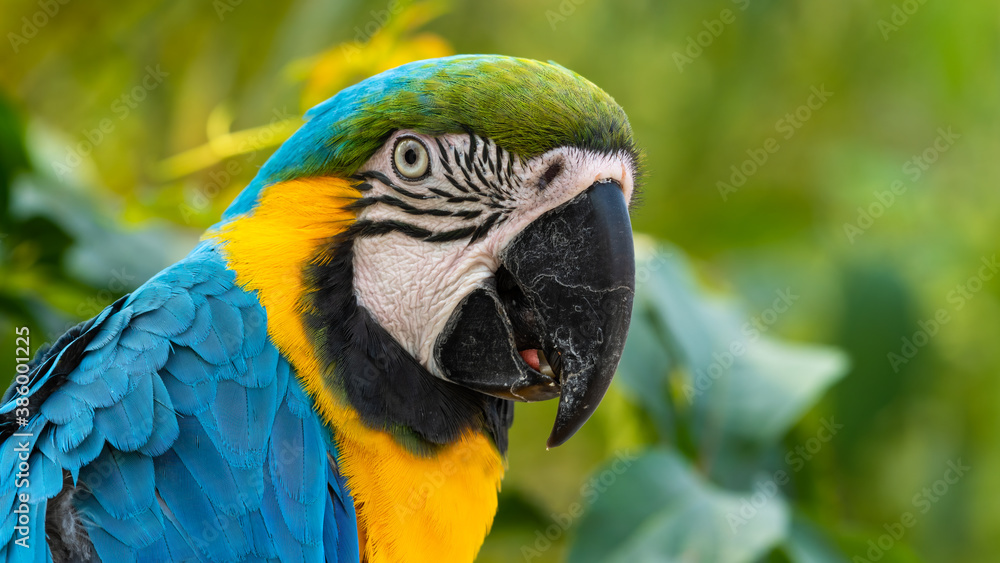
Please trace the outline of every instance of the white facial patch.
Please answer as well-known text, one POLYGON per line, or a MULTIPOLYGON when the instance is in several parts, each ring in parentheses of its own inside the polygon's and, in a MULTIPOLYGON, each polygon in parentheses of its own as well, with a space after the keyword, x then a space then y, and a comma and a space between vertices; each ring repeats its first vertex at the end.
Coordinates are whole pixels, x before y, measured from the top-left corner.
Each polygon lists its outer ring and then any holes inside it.
POLYGON ((411 354, 434 375, 443 377, 434 362, 434 344, 458 304, 473 290, 491 282, 502 250, 518 233, 543 214, 567 202, 598 181, 613 181, 621 186, 627 202, 632 197, 634 174, 633 158, 627 154, 603 154, 572 147, 559 147, 526 162, 496 146, 492 141, 468 135, 447 134, 436 138, 399 130, 357 173, 366 180, 357 222, 370 222, 369 233, 354 240, 354 288, 360 304, 411 354), (422 179, 410 180, 398 173, 392 163, 394 148, 399 137, 417 138, 427 150, 431 169, 422 179))

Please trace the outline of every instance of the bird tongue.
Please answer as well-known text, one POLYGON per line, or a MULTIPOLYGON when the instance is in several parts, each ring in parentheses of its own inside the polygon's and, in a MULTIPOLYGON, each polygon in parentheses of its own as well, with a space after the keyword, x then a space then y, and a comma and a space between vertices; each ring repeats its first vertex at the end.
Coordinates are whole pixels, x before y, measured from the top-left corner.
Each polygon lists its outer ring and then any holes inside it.
POLYGON ((520 355, 531 368, 537 371, 540 371, 540 361, 538 351, 537 349, 520 350, 519 353, 520 355))

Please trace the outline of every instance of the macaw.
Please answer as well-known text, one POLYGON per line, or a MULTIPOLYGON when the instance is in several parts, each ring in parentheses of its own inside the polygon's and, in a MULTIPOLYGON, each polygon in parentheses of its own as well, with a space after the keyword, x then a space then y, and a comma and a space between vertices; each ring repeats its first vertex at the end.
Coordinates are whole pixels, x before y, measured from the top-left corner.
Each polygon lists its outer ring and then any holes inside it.
POLYGON ((558 64, 479 54, 408 63, 349 87, 307 113, 307 122, 277 150, 190 254, 37 353, 28 373, 18 378, 0 402, 0 551, 5 561, 234 561, 251 560, 369 562, 472 561, 495 517, 515 401, 559 400, 548 446, 558 446, 576 432, 599 404, 617 367, 627 333, 634 292, 635 266, 629 212, 640 160, 626 115, 608 93, 558 64))

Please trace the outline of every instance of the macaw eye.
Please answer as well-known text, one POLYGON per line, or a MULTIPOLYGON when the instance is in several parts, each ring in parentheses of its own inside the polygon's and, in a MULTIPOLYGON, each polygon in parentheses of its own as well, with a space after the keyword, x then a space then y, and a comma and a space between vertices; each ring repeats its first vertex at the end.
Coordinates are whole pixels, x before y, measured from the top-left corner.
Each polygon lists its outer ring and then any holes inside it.
POLYGON ((393 162, 394 168, 398 176, 408 180, 415 180, 424 177, 429 171, 429 158, 427 149, 421 141, 414 137, 402 137, 395 143, 393 162))

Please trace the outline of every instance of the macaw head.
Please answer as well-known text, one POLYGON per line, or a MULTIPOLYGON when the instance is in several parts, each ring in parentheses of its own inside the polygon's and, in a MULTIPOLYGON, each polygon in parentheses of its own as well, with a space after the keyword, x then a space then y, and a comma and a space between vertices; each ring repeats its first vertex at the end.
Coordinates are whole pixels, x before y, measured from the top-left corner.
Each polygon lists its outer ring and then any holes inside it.
MULTIPOLYGON (((354 195, 337 204, 350 218, 324 217, 325 202, 304 200, 297 203, 318 222, 340 222, 336 235, 315 243, 315 251, 301 268, 303 288, 297 309, 325 369, 326 385, 348 401, 370 426, 389 429, 419 445, 445 444, 470 427, 486 427, 503 451, 511 415, 510 401, 560 400, 548 446, 563 444, 591 416, 609 386, 624 347, 634 295, 634 255, 628 208, 635 186, 637 154, 626 115, 608 94, 578 75, 556 64, 498 56, 458 56, 406 64, 350 87, 308 113, 309 121, 277 151, 227 212, 227 220, 255 212, 268 189, 279 190, 290 183, 336 179, 349 185, 354 195)), ((327 197, 317 188, 314 198, 327 197)))

